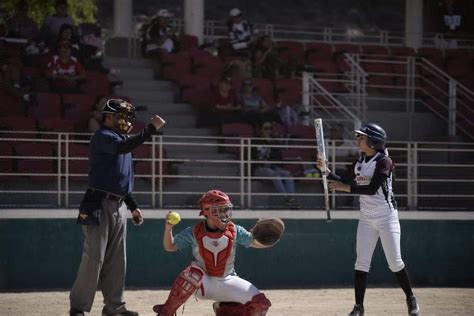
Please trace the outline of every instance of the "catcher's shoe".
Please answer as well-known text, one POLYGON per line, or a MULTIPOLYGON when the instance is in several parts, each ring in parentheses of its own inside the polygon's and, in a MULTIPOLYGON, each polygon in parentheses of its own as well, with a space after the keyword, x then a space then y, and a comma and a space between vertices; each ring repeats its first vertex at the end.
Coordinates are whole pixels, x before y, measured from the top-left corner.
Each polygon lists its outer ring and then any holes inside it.
POLYGON ((72 316, 83 316, 85 315, 83 311, 75 309, 76 308, 71 308, 69 312, 69 315, 72 316))
POLYGON ((417 303, 416 297, 413 295, 406 299, 406 301, 408 309, 408 314, 411 315, 415 316, 419 315, 419 307, 417 303))
POLYGON ((358 304, 355 304, 353 310, 347 315, 350 316, 364 316, 364 307, 362 305, 358 304))
POLYGON ((163 310, 165 304, 158 304, 153 306, 153 310, 157 315, 158 316, 175 316, 178 314, 174 313, 167 313, 167 312, 163 310))

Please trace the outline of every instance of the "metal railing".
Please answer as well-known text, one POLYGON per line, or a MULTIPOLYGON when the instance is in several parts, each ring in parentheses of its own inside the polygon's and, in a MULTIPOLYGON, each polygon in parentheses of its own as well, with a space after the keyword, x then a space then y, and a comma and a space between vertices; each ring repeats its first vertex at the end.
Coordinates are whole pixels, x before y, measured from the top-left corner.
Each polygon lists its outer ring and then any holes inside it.
MULTIPOLYGON (((279 181, 280 177, 258 177, 254 175, 255 168, 269 162, 255 160, 251 150, 261 145, 261 139, 248 138, 183 136, 165 136, 153 136, 144 146, 149 146, 149 154, 135 157, 136 183, 134 192, 143 207, 160 208, 178 207, 182 208, 195 207, 195 203, 202 191, 215 187, 225 190, 233 197, 234 204, 239 208, 258 209, 272 209, 285 208, 283 196, 295 196, 306 209, 323 209, 323 195, 321 181, 314 164, 315 148, 313 139, 278 138, 270 147, 282 149, 280 160, 270 162, 292 172, 292 176, 283 179, 296 181, 296 193, 277 193, 270 181, 279 181)), ((14 148, 13 154, 1 153, 0 158, 0 206, 5 207, 77 207, 87 185, 87 153, 78 154, 77 149, 71 150, 73 144, 87 147, 89 134, 49 133, 30 133, 1 131, 0 145, 14 148), (35 155, 34 152, 21 156, 14 151, 20 143, 51 144, 51 154, 35 155), (34 166, 26 171, 21 169, 22 161, 43 161, 45 164, 34 166), (46 163, 50 167, 42 169, 46 163)), ((400 207, 404 209, 472 209, 474 186, 474 143, 465 143, 389 142, 390 155, 395 162, 396 172, 395 191, 400 207)), ((345 172, 352 164, 355 145, 350 141, 328 141, 327 145, 329 165, 332 170, 345 172)), ((331 193, 332 209, 354 209, 359 207, 351 194, 331 193)))
POLYGON ((363 69, 361 76, 365 77, 366 101, 382 101, 386 103, 404 103, 406 113, 414 113, 420 105, 428 109, 446 122, 448 127, 447 134, 454 137, 459 129, 474 140, 474 92, 463 85, 426 59, 419 57, 410 57, 378 55, 349 54, 347 61, 352 67, 356 65, 363 69))

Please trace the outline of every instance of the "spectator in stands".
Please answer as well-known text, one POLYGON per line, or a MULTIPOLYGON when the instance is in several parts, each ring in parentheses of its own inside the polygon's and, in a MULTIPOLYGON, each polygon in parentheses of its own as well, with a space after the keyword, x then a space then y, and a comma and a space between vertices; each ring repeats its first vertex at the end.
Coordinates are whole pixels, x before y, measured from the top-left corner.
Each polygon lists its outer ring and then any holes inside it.
POLYGON ((51 50, 53 51, 55 47, 57 47, 62 43, 69 43, 69 45, 71 49, 71 55, 78 59, 82 62, 82 56, 81 56, 79 43, 77 38, 78 37, 74 35, 73 27, 71 25, 67 24, 63 24, 60 29, 58 33, 57 39, 53 46, 51 50))
POLYGON ((57 37, 62 25, 66 24, 74 26, 74 21, 68 13, 68 5, 67 0, 56 0, 55 5, 55 14, 48 16, 44 19, 43 24, 40 30, 40 36, 43 42, 48 43, 54 42, 57 37))
POLYGON ((13 17, 7 21, 8 35, 10 37, 28 39, 30 40, 35 38, 38 33, 38 28, 36 24, 32 19, 27 16, 28 12, 28 6, 27 2, 23 0, 17 5, 17 9, 13 17))
POLYGON ((273 122, 264 120, 257 127, 257 134, 261 139, 255 141, 257 146, 252 148, 252 159, 259 162, 266 161, 266 163, 259 163, 253 164, 253 174, 257 177, 272 177, 271 180, 275 189, 280 193, 285 194, 285 202, 287 206, 293 209, 297 209, 301 207, 291 195, 291 194, 295 193, 294 179, 291 179, 292 175, 288 170, 282 168, 277 164, 271 162, 273 161, 281 159, 281 152, 280 148, 271 146, 282 145, 274 139, 272 139, 274 130, 273 122))
POLYGON ((229 123, 236 122, 240 121, 240 112, 241 106, 235 93, 232 89, 231 79, 224 77, 219 80, 217 88, 214 92, 211 102, 217 114, 218 114, 220 123, 229 123))
POLYGON ((151 57, 161 57, 166 54, 173 52, 176 48, 176 44, 178 40, 177 33, 170 27, 169 22, 169 18, 173 16, 168 10, 162 8, 152 20, 150 24, 146 29, 144 36, 145 48, 145 55, 151 57))
POLYGON ((107 97, 103 95, 101 95, 96 97, 88 123, 88 131, 92 133, 94 133, 101 127, 102 119, 102 115, 101 113, 107 101, 107 97))
POLYGON ((233 8, 230 12, 228 21, 229 35, 232 46, 235 51, 239 51, 249 49, 253 44, 256 38, 256 34, 257 32, 253 25, 246 20, 242 19, 242 12, 237 8, 233 8))
POLYGON ((273 80, 277 79, 279 75, 280 64, 281 64, 278 54, 273 42, 269 36, 265 35, 258 40, 253 58, 254 74, 255 77, 261 77, 273 80))
POLYGON ((97 24, 89 23, 83 23, 79 26, 80 40, 80 46, 81 54, 83 58, 84 67, 87 69, 96 70, 105 72, 109 72, 102 66, 102 52, 103 48, 102 37, 102 31, 101 27, 97 24))
POLYGON ((57 55, 54 55, 47 65, 46 75, 51 81, 51 87, 53 91, 65 93, 81 93, 80 86, 79 86, 85 78, 85 71, 82 65, 76 58, 71 56, 71 49, 69 43, 65 42, 60 44, 57 51, 57 55))
POLYGON ((264 100, 258 93, 258 89, 253 84, 252 80, 245 80, 241 88, 240 100, 241 108, 241 115, 243 120, 251 125, 256 126, 256 123, 262 120, 265 114, 270 111, 270 107, 266 104, 264 100))
POLYGON ((1 47, 5 47, 5 41, 1 41, 0 50, 0 60, 2 60, 1 67, 1 81, 3 82, 3 86, 8 94, 15 96, 22 100, 24 107, 25 115, 29 106, 36 105, 36 95, 31 88, 31 80, 23 72, 23 65, 19 56, 10 56, 5 52, 1 52, 1 47))
POLYGON ((277 97, 276 103, 275 105, 277 109, 280 119, 281 124, 285 127, 287 127, 291 125, 298 124, 300 123, 299 117, 293 106, 291 106, 287 104, 283 104, 283 103, 280 97, 277 97))

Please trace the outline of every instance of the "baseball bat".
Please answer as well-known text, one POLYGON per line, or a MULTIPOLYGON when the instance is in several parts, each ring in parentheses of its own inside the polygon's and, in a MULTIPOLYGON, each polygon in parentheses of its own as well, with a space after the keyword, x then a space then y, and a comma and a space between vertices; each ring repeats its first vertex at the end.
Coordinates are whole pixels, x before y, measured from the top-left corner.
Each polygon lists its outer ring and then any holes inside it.
POLYGON ((328 223, 332 220, 331 217, 329 199, 329 194, 327 178, 326 157, 325 145, 323 129, 323 123, 321 118, 314 119, 314 122, 316 139, 316 143, 319 156, 323 162, 324 165, 321 171, 324 191, 325 206, 327 218, 328 223))

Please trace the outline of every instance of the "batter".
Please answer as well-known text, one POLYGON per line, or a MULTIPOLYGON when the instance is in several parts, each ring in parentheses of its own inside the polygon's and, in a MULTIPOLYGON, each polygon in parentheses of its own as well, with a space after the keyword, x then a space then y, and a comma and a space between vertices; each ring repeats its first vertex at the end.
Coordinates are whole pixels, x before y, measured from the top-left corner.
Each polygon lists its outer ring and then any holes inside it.
MULTIPOLYGON (((373 253, 379 237, 390 269, 394 273, 405 294, 409 315, 418 315, 419 307, 413 293, 408 274, 401 256, 400 243, 400 237, 401 233, 396 201, 392 189, 392 182, 394 165, 385 147, 387 134, 378 124, 368 123, 355 132, 358 148, 361 155, 353 165, 352 174, 347 181, 342 182, 340 177, 332 173, 328 177, 330 181, 329 186, 331 190, 341 191, 360 195, 360 207, 361 213, 357 230, 355 273, 354 282, 356 304, 349 316, 364 316, 364 296, 373 253)), ((319 158, 317 164, 320 169, 324 168, 324 164, 319 158)))

